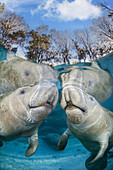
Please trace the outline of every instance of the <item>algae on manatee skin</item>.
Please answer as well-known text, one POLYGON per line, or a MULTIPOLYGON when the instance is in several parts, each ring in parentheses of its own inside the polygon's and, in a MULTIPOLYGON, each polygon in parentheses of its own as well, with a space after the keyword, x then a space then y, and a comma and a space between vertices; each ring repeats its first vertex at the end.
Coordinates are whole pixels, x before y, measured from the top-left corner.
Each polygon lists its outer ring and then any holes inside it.
POLYGON ((19 83, 18 76, 19 78, 18 74, 18 72, 17 74, 14 70, 13 71, 11 67, 9 68, 6 67, 2 68, 6 71, 4 72, 1 67, 0 68, 1 75, 0 78, 0 94, 8 92, 14 90, 19 87, 18 81, 19 83))

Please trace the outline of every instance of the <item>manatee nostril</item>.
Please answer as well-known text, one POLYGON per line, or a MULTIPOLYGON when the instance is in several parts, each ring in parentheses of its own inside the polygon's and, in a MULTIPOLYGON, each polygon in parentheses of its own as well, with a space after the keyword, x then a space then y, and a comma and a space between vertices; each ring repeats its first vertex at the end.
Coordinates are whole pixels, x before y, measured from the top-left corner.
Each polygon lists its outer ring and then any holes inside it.
POLYGON ((52 106, 52 103, 48 101, 45 103, 52 106))
POLYGON ((74 106, 72 105, 74 104, 70 101, 71 102, 67 102, 67 106, 70 107, 74 106))
POLYGON ((52 102, 47 101, 45 104, 45 106, 51 108, 52 110, 53 106, 52 102))
POLYGON ((66 111, 66 108, 72 108, 70 107, 74 106, 72 102, 70 101, 66 103, 66 107, 64 108, 66 111))

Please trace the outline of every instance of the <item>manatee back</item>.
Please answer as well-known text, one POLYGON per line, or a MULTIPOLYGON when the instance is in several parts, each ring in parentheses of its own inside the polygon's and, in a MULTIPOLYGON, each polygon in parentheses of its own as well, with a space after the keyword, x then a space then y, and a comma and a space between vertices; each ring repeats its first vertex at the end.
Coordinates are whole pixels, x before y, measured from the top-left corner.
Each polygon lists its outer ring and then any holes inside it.
POLYGON ((28 85, 33 85, 42 81, 52 81, 56 82, 57 81, 58 73, 54 69, 49 66, 42 64, 38 64, 28 61, 18 58, 14 58, 14 59, 7 61, 1 62, 0 65, 0 73, 1 71, 0 78, 0 85, 1 83, 0 90, 0 94, 7 93, 7 92, 15 90, 20 87, 28 85))
POLYGON ((14 60, 0 62, 0 74, 1 72, 0 77, 0 94, 6 93, 10 91, 12 91, 19 87, 18 82, 19 82, 18 77, 18 72, 17 74, 16 70, 13 69, 13 66, 16 61, 17 63, 19 59, 12 59, 14 60))
POLYGON ((62 87, 66 86, 71 85, 79 87, 86 92, 94 97, 99 103, 103 103, 105 101, 111 96, 113 87, 112 77, 110 73, 105 70, 102 70, 97 63, 94 62, 92 65, 93 66, 74 66, 67 68, 68 70, 60 75, 60 80, 62 84, 62 87))

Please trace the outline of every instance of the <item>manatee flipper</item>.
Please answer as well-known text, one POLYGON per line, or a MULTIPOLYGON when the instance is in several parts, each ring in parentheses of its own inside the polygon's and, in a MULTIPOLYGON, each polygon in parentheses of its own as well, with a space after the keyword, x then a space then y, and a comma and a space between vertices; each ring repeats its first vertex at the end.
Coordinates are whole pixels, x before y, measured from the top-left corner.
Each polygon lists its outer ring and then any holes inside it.
POLYGON ((104 156, 92 164, 88 163, 92 161, 91 160, 95 158, 96 154, 97 153, 93 154, 85 161, 85 165, 88 170, 103 170, 107 165, 107 153, 104 154, 104 156))
POLYGON ((1 140, 0 142, 0 147, 4 146, 3 145, 3 142, 1 140))
POLYGON ((108 145, 109 137, 109 133, 107 132, 106 134, 102 135, 101 135, 100 139, 101 137, 100 142, 100 149, 96 156, 89 164, 91 164, 103 157, 107 149, 108 145))
POLYGON ((33 135, 28 138, 29 142, 29 145, 27 150, 25 154, 26 157, 28 157, 35 153, 36 149, 37 151, 38 143, 38 134, 36 130, 35 133, 33 135))
POLYGON ((70 136, 70 132, 68 128, 62 135, 60 138, 59 142, 58 143, 58 149, 59 151, 64 150, 67 144, 69 136, 70 136))

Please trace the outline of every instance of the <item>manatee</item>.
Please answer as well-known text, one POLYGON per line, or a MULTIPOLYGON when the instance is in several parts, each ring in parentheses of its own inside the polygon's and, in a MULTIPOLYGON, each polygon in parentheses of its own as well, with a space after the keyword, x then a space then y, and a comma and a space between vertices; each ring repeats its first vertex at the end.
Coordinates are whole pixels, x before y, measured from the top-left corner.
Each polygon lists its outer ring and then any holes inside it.
POLYGON ((99 103, 103 103, 104 102, 111 96, 113 87, 112 77, 110 73, 107 71, 100 68, 97 62, 92 62, 91 66, 73 66, 65 68, 68 70, 65 73, 61 73, 60 76, 60 80, 62 84, 62 87, 69 86, 71 85, 79 87, 87 93, 93 96, 99 103))
POLYGON ((48 65, 41 64, 37 64, 29 61, 18 58, 14 58, 14 59, 6 61, 0 62, 0 94, 2 94, 18 89, 16 88, 22 87, 28 85, 33 85, 39 82, 44 81, 50 81, 55 82, 57 81, 58 73, 53 68, 48 65))
POLYGON ((84 147, 92 153, 91 157, 86 161, 86 166, 88 169, 92 168, 97 170, 98 169, 104 168, 107 164, 107 153, 113 146, 113 113, 100 105, 98 101, 92 96, 88 94, 78 87, 73 86, 68 88, 68 86, 63 88, 60 103, 62 108, 65 109, 66 114, 67 118, 67 124, 68 128, 63 134, 60 139, 58 144, 58 148, 59 150, 63 150, 66 146, 68 139, 70 135, 73 135, 80 140, 84 147))
POLYGON ((3 141, 8 141, 13 140, 19 137, 23 137, 27 136, 29 141, 29 146, 25 154, 28 157, 32 155, 36 150, 38 146, 38 128, 44 119, 51 113, 52 109, 56 106, 58 98, 58 92, 57 88, 55 84, 51 82, 41 82, 36 85, 32 86, 27 86, 21 87, 12 92, 7 93, 0 95, 0 143, 1 147, 3 141))

